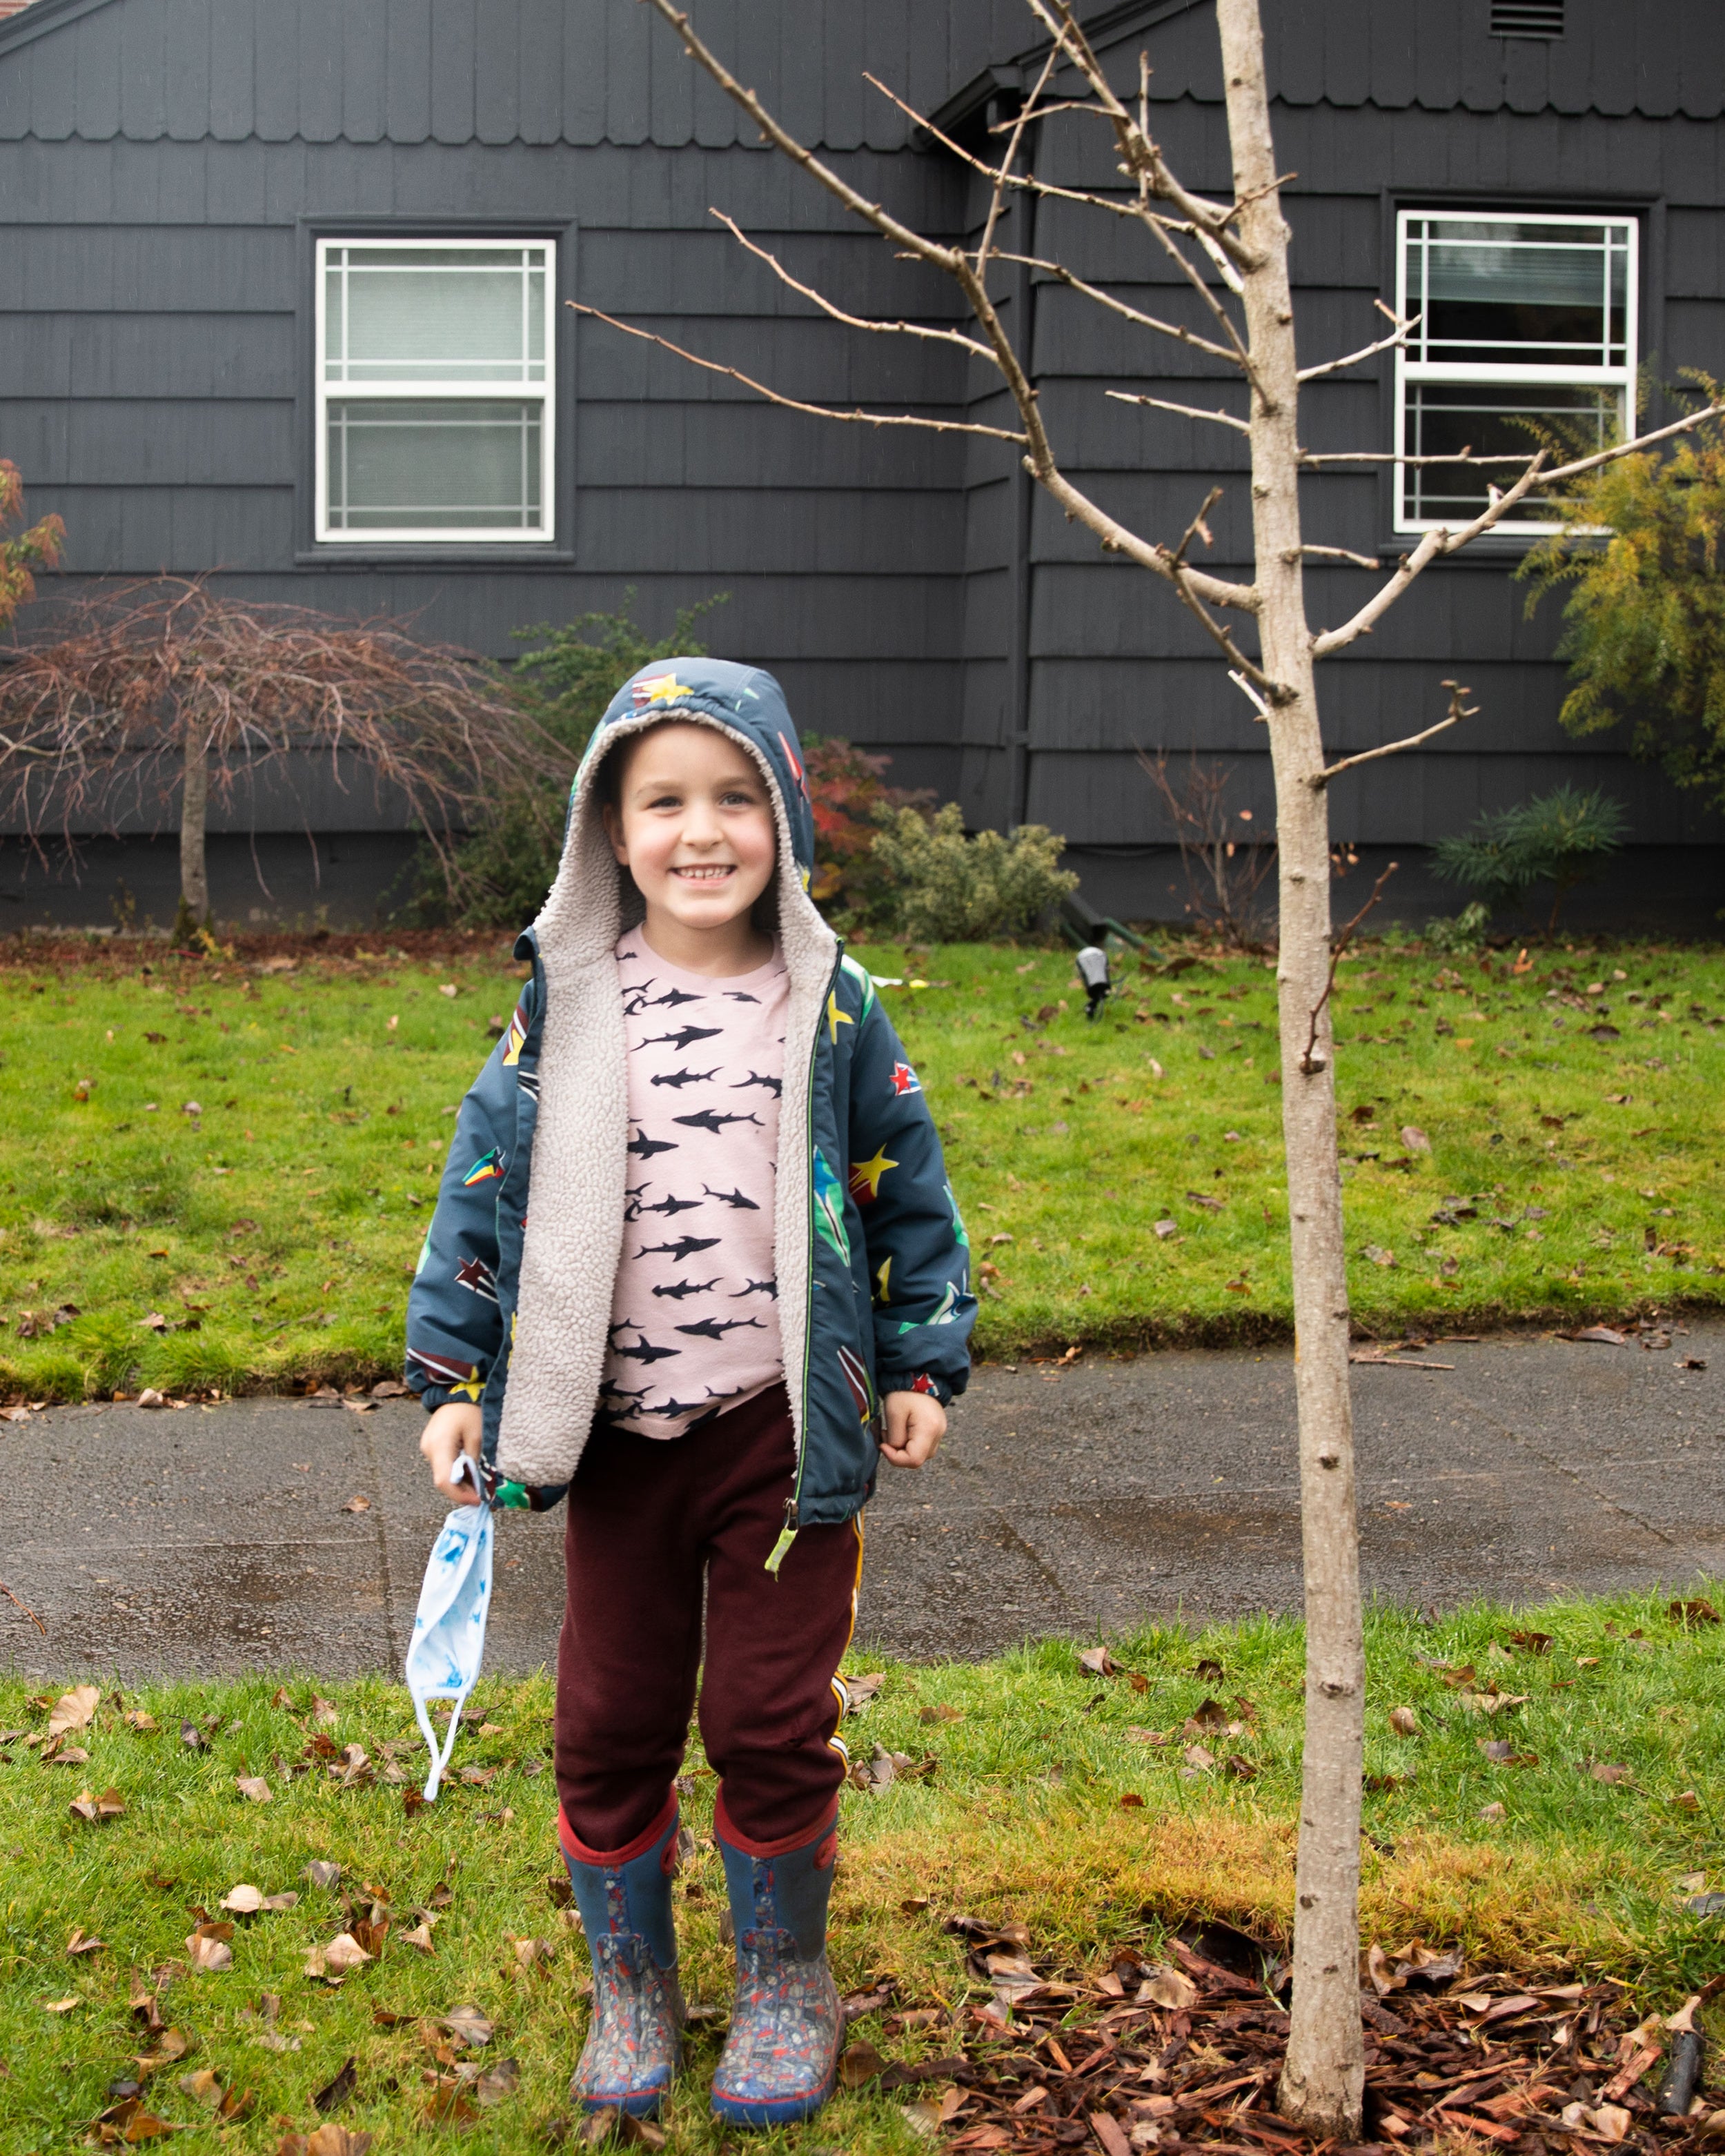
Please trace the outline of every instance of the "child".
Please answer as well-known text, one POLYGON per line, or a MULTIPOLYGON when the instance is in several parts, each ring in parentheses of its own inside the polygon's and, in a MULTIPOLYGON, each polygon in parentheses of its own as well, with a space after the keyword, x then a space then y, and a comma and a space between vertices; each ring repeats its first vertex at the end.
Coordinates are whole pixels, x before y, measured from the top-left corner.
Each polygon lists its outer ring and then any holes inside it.
POLYGON ((593 1963, 593 2015, 571 2092, 586 2107, 652 2115, 677 2068, 682 2018, 670 1896, 679 1826, 675 1784, 701 1667, 700 1727, 719 1782, 715 1826, 732 1909, 739 1969, 736 2006, 713 2087, 713 2110, 734 2124, 767 2126, 809 2117, 831 2093, 843 2024, 824 1940, 845 1750, 836 1732, 862 1553, 861 1514, 879 1456, 915 1468, 932 1456, 968 1373, 968 1246, 922 1088, 863 969, 841 950, 808 896, 814 829, 797 740, 778 684, 757 670, 682 658, 638 673, 611 703, 576 776, 560 872, 537 921, 516 947, 534 968, 510 1028, 466 1098, 408 1306, 408 1378, 432 1412, 420 1445, 446 1497, 479 1502, 454 1470, 467 1455, 490 1503, 543 1509, 567 1492, 566 1600, 554 1727, 560 1837, 593 1963))

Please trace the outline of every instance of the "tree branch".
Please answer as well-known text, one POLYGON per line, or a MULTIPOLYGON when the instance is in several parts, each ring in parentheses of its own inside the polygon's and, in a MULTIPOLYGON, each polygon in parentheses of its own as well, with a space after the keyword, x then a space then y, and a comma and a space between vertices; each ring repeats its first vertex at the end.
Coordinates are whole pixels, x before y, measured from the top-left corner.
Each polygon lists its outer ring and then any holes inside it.
POLYGON ((1199 351, 1237 365, 1239 357, 1235 351, 1199 336, 1190 330, 1149 316, 1084 280, 1058 262, 996 249, 993 259, 1041 270, 1054 280, 1127 320, 1199 351))
POLYGON ((1109 400, 1163 409, 1177 414, 1222 424, 1244 434, 1250 434, 1250 422, 1223 411, 1194 408, 1141 393, 1107 391, 1103 393, 1109 400))
MULTIPOLYGON (((1388 336, 1348 355, 1299 371, 1296 378, 1301 385, 1354 366, 1385 350, 1402 346, 1422 317, 1418 316, 1404 320, 1390 315, 1394 330, 1388 336)), ((1381 300, 1374 303, 1386 314, 1389 313, 1381 300)))
MULTIPOLYGON (((914 415, 870 413, 859 408, 850 411, 793 398, 728 366, 702 357, 659 335, 628 324, 600 310, 578 301, 566 302, 576 313, 592 316, 629 336, 654 343, 699 368, 730 377, 773 404, 810 415, 875 427, 908 427, 947 434, 973 434, 1024 446, 1028 438, 1024 432, 995 428, 983 424, 941 420, 914 415)), ((880 327, 891 326, 862 324, 865 326, 880 327)))
POLYGON ((1342 759, 1312 777, 1308 782, 1315 790, 1322 791, 1331 781, 1347 770, 1417 747, 1466 718, 1479 716, 1479 707, 1463 708, 1461 700, 1471 691, 1450 680, 1442 685, 1452 691, 1447 716, 1417 734, 1342 759))
POLYGON ((988 346, 959 331, 916 324, 905 320, 886 321, 855 316, 842 309, 813 287, 793 277, 773 254, 753 241, 727 213, 714 207, 708 212, 729 231, 734 239, 747 251, 767 264, 786 286, 801 295, 832 319, 845 326, 877 333, 902 334, 931 341, 950 343, 984 359, 993 359, 988 346))
POLYGON ((1249 678, 1238 670, 1230 670, 1229 678, 1241 691, 1254 706, 1255 716, 1260 721, 1267 723, 1274 717, 1271 708, 1249 678))
POLYGON ((1268 675, 1236 646, 1226 625, 1217 621, 1203 599, 1201 586, 1210 580, 1199 578, 1178 557, 1164 555, 1168 566, 1163 573, 1170 574, 1178 594, 1230 661, 1234 669, 1255 685, 1271 706, 1281 706, 1293 701, 1295 692, 1268 675))
POLYGON ((1379 875, 1364 906, 1346 925, 1333 944, 1326 987, 1310 1015, 1310 1034, 1298 1065, 1303 1075, 1314 1075, 1325 1067, 1322 1060, 1314 1058, 1321 1014, 1332 996, 1340 960, 1353 932, 1378 901, 1387 880, 1399 869, 1399 863, 1392 861, 1379 875))
POLYGON ((1375 570, 1380 567, 1378 557, 1365 556, 1348 549, 1303 542, 1299 552, 1302 557, 1337 559, 1344 560, 1368 569, 1375 570))
POLYGON ((1543 476, 1547 485, 1556 485, 1692 429, 1725 408, 1710 405, 1665 427, 1550 471, 1543 470, 1547 450, 1538 450, 1515 484, 1501 494, 1493 490, 1487 508, 1456 533, 1443 526, 1426 532, 1411 554, 1404 557, 1392 578, 1353 617, 1337 628, 1313 637, 1313 655, 1322 659, 1367 633, 1432 560, 1456 552, 1494 526, 1527 493, 1536 479, 1543 476))
POLYGON ((977 272, 984 280, 1009 179, 1028 125, 1055 65, 1056 54, 1051 50, 1035 85, 1012 121, 1010 136, 991 195, 988 215, 976 254, 977 272))

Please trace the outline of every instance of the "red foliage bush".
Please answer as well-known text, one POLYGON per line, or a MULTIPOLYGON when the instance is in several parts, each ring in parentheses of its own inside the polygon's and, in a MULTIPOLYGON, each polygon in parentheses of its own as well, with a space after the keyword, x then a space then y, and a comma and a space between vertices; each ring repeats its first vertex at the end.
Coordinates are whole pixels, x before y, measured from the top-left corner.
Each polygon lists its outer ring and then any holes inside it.
POLYGON ((932 790, 898 788, 882 783, 891 758, 865 752, 842 737, 804 736, 804 757, 815 828, 816 866, 811 896, 829 913, 848 923, 859 923, 888 911, 886 880, 871 857, 873 841, 882 824, 907 806, 925 812, 934 803, 932 790))

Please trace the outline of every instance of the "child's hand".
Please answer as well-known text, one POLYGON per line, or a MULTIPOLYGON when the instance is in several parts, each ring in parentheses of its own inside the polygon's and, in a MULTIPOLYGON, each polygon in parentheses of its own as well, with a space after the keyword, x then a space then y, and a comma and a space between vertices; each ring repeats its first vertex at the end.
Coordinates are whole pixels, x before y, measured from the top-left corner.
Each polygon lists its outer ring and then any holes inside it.
POLYGON ((909 1391, 895 1391, 884 1395, 886 1431, 881 1449, 884 1456, 896 1466, 920 1469, 932 1457, 947 1430, 946 1409, 931 1394, 909 1391))
POLYGON ((465 1479, 458 1484, 451 1479, 457 1459, 463 1455, 476 1460, 480 1454, 482 1432, 482 1412, 479 1405, 465 1402, 448 1402, 429 1416, 418 1445, 423 1455, 431 1465, 436 1489, 456 1506, 474 1506, 480 1502, 474 1482, 465 1479))

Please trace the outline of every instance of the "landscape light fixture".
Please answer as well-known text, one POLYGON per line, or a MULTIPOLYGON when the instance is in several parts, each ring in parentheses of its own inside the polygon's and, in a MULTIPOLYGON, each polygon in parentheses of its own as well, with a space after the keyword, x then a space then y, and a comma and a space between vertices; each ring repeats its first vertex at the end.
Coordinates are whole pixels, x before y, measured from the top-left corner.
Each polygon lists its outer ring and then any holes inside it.
POLYGON ((1075 956, 1077 970, 1085 988, 1087 999, 1086 1019, 1093 1022, 1110 991, 1110 969, 1108 956, 1104 947, 1091 945, 1080 949, 1075 956))

